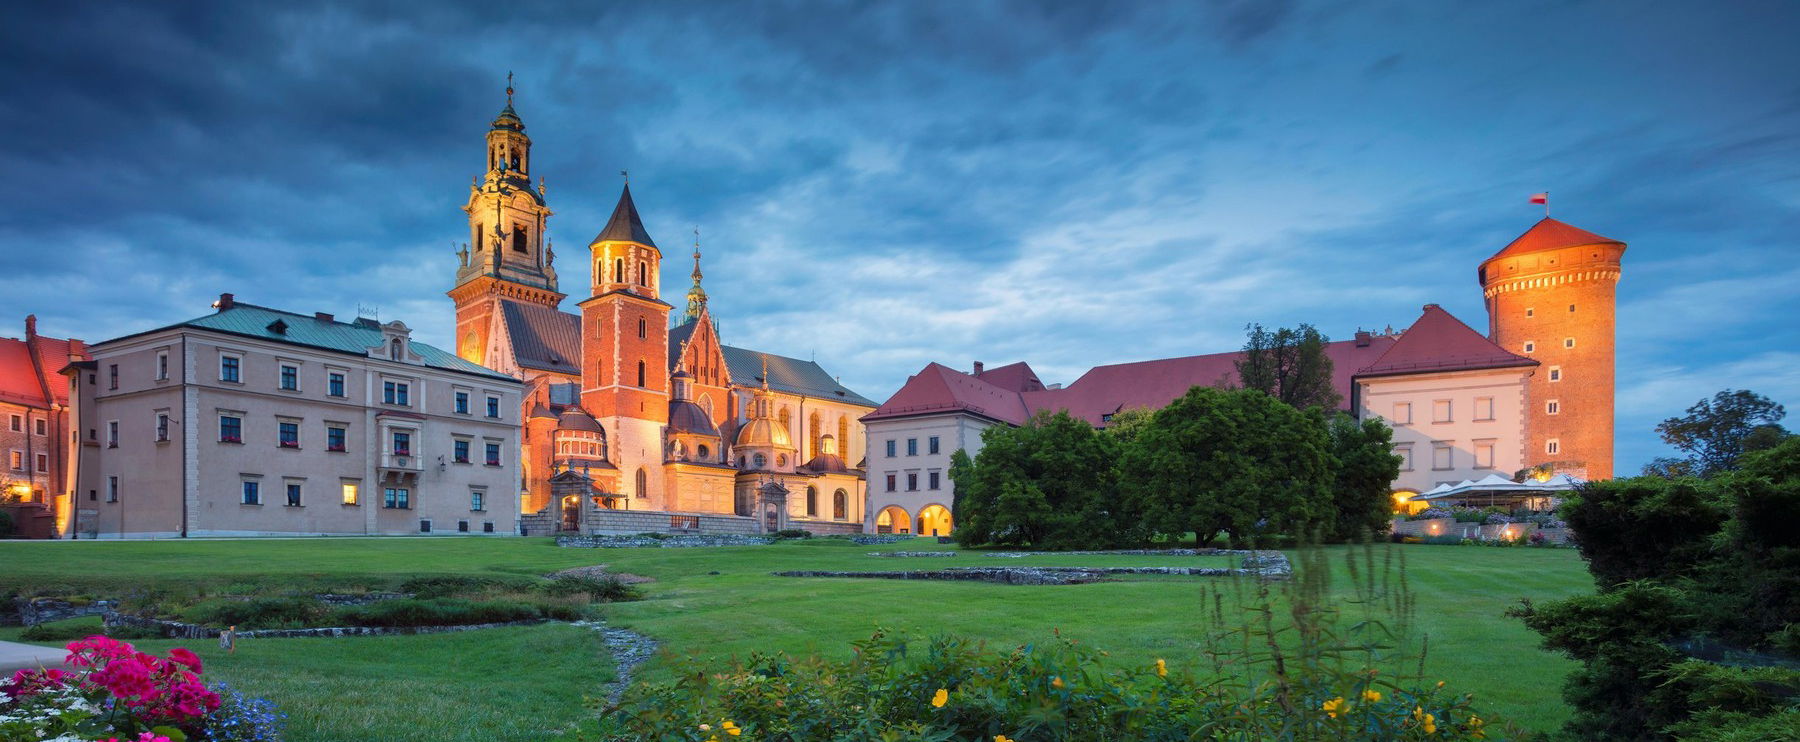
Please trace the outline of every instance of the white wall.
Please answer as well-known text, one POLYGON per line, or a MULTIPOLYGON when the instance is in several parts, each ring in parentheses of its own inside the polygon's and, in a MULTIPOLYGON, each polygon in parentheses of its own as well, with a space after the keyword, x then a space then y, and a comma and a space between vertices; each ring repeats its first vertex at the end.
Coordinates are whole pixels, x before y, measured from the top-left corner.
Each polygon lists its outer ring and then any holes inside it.
POLYGON ((1359 380, 1358 418, 1380 417, 1395 429, 1393 439, 1397 454, 1410 451, 1410 467, 1406 462, 1392 489, 1420 492, 1440 484, 1479 479, 1495 473, 1508 477, 1523 466, 1525 418, 1525 381, 1530 369, 1502 369, 1381 377, 1359 380), (1491 399, 1492 415, 1485 415, 1489 403, 1491 399), (1410 420, 1404 407, 1410 405, 1410 420))

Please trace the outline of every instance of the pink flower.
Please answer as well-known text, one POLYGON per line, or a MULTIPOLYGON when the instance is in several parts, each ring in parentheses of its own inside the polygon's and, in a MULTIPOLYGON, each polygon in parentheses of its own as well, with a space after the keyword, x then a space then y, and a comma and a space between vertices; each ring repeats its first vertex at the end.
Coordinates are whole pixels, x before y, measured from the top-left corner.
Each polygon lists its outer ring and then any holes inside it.
POLYGON ((90 673, 89 680, 104 687, 115 696, 122 699, 136 698, 145 699, 156 694, 157 688, 151 681, 151 669, 134 657, 126 659, 118 659, 107 663, 104 668, 90 673))
POLYGON ((202 663, 199 657, 190 650, 183 647, 177 647, 169 650, 169 658, 174 662, 186 667, 194 673, 202 673, 202 663))

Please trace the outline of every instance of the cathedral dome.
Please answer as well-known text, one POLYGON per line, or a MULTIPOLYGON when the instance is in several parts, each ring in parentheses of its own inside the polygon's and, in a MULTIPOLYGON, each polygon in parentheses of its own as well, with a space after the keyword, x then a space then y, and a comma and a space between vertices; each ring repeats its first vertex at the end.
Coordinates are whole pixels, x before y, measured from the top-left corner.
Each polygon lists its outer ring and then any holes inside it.
POLYGON ((539 404, 534 406, 528 416, 530 419, 558 419, 556 415, 543 405, 539 404))
POLYGON ((821 453, 804 464, 803 468, 811 472, 826 473, 842 473, 847 472, 848 468, 842 458, 833 453, 821 453))
POLYGON ((589 414, 578 408, 570 407, 558 417, 557 428, 567 430, 577 430, 604 434, 604 430, 598 422, 589 414))
POLYGON ((669 403, 668 428, 670 432, 713 437, 718 437, 719 433, 703 409, 693 402, 682 400, 676 400, 669 403))
POLYGON ((766 418, 757 418, 749 421, 739 430, 736 439, 736 446, 759 447, 771 447, 791 450, 793 446, 787 430, 776 422, 766 418))

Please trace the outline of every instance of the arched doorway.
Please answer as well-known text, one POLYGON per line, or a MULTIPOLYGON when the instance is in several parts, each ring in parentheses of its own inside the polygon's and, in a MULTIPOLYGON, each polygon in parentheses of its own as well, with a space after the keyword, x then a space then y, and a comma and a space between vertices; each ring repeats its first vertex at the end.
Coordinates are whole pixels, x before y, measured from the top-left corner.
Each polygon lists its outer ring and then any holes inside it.
POLYGON ((952 528, 952 519, 950 511, 946 508, 936 503, 919 510, 917 534, 929 536, 947 536, 951 534, 952 528))
POLYGON ((896 506, 888 506, 880 511, 876 519, 877 533, 911 533, 911 519, 906 511, 896 506))
POLYGON ((561 508, 560 531, 578 531, 580 524, 580 498, 574 495, 570 495, 563 498, 561 508))

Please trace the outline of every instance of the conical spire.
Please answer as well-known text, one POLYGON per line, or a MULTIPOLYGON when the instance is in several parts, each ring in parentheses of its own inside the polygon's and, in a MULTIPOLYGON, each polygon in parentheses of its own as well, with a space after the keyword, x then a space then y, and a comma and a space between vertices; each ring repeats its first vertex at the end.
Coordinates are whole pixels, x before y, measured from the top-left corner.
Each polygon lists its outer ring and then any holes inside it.
POLYGON ((699 227, 694 229, 695 239, 693 256, 694 262, 694 268, 691 274, 693 285, 687 293, 687 305, 684 317, 684 322, 697 321, 706 305, 707 301, 707 296, 701 284, 703 276, 700 265, 701 254, 699 239, 699 227))
POLYGON ((593 242, 597 243, 611 241, 635 242, 650 247, 656 247, 644 226, 636 208, 627 183, 609 221, 593 242))

